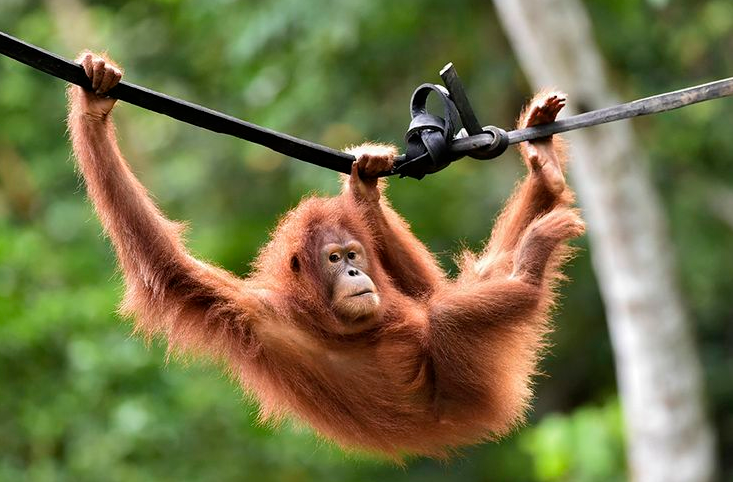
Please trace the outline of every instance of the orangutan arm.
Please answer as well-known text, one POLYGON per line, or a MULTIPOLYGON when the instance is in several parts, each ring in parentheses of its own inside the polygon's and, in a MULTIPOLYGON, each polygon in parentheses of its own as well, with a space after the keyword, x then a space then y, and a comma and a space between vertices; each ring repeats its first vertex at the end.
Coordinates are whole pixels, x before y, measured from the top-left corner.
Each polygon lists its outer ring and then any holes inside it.
MULTIPOLYGON (((119 150, 110 113, 115 100, 70 85, 68 123, 74 151, 90 197, 106 232, 114 245, 125 280, 126 290, 123 312, 134 315, 137 321, 136 328, 148 335, 163 333, 173 347, 201 349, 221 355, 232 355, 253 344, 251 321, 263 317, 267 311, 265 290, 257 290, 228 272, 197 260, 188 253, 181 240, 182 226, 165 218, 150 198, 146 190, 134 176, 119 150)), ((105 92, 119 81, 121 73, 111 62, 85 53, 80 59, 98 92, 105 92)))
MULTIPOLYGON (((485 277, 508 274, 513 270, 512 259, 520 241, 532 222, 554 210, 567 208, 575 201, 572 191, 566 186, 564 174, 567 158, 566 148, 562 139, 558 135, 523 143, 519 147, 520 153, 528 170, 527 175, 509 199, 494 226, 491 236, 474 268, 485 277)), ((552 122, 565 104, 566 95, 560 92, 540 91, 521 113, 517 125, 519 129, 552 122)))
POLYGON ((354 200, 358 208, 362 210, 367 221, 372 228, 380 261, 401 292, 413 297, 429 296, 437 285, 441 283, 445 277, 434 257, 424 245, 412 232, 405 220, 393 210, 389 202, 383 194, 384 186, 380 186, 375 174, 390 169, 396 152, 392 146, 365 144, 350 150, 358 158, 352 168, 352 174, 344 181, 344 192, 354 200))

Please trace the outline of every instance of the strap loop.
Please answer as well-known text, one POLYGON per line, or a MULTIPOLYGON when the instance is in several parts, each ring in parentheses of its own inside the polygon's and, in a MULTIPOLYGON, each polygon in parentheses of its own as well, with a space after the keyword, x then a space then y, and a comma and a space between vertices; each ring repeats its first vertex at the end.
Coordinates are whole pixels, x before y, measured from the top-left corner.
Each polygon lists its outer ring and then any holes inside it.
POLYGON ((411 122, 405 136, 407 146, 405 160, 395 167, 394 171, 402 177, 412 177, 420 180, 427 174, 437 172, 462 156, 451 151, 450 147, 456 131, 456 127, 460 125, 460 117, 455 105, 451 99, 448 92, 443 86, 427 83, 418 87, 413 93, 411 101, 411 122), (432 93, 436 94, 443 104, 444 112, 444 117, 439 117, 427 112, 427 98, 432 93))

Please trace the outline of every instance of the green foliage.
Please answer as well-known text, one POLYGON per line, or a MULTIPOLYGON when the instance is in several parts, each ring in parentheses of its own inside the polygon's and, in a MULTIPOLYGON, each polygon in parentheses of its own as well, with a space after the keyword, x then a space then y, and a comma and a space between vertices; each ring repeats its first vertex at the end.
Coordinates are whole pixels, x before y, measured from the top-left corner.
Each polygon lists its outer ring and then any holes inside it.
MULTIPOLYGON (((113 255, 74 173, 65 134, 63 84, 1 56, 0 61, 0 481, 335 480, 468 480, 483 481, 624 480, 621 427, 616 401, 597 408, 600 400, 614 400, 615 380, 602 307, 585 244, 570 270, 551 354, 537 383, 536 411, 528 427, 506 440, 469 449, 450 462, 411 460, 403 470, 361 454, 345 454, 291 423, 276 430, 256 424, 256 407, 218 369, 200 361, 166 361, 164 346, 130 337, 130 325, 114 315, 121 289, 113 255)), ((408 118, 408 96, 419 83, 438 80, 437 71, 449 60, 456 64, 482 122, 509 127, 529 92, 488 2, 423 0, 410 2, 379 0, 310 1, 78 0, 50 1, 0 1, 0 29, 71 58, 82 48, 106 50, 125 67, 128 80, 336 148, 368 139, 400 143, 408 118)), ((215 135, 127 105, 119 105, 115 114, 123 151, 170 217, 190 220, 189 246, 199 255, 242 275, 279 216, 309 192, 336 193, 339 181, 333 173, 288 160, 261 147, 215 135)), ((733 144, 730 99, 635 121, 637 132, 652 157, 655 180, 665 200, 684 289, 697 329, 708 380, 710 405, 719 428, 732 426, 733 390, 730 385, 733 270, 731 205, 733 144)), ((599 42, 606 55, 613 83, 630 99, 731 75, 733 28, 730 2, 587 0, 599 42)), ((477 248, 522 169, 513 152, 490 164, 465 160, 424 181, 393 180, 390 196, 420 237, 452 268, 451 256, 461 244, 477 248)), ((733 449, 733 432, 720 430, 723 452, 733 449)))
POLYGON ((521 437, 520 444, 533 458, 536 478, 541 481, 586 481, 591 480, 620 481, 627 480, 623 471, 623 435, 620 405, 615 401, 602 407, 583 407, 568 416, 553 414, 546 415, 536 427, 526 430, 521 437))

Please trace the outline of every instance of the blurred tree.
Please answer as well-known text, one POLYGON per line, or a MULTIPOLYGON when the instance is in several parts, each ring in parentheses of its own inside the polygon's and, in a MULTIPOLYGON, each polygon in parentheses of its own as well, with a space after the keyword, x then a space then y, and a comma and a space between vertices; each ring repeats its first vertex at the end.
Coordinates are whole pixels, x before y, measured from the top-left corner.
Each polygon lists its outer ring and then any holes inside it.
MULTIPOLYGON (((594 264, 602 287, 616 358, 616 364, 628 435, 630 474, 632 479, 641 482, 702 482, 712 480, 715 472, 713 434, 705 413, 701 370, 687 315, 679 294, 664 214, 628 122, 620 122, 612 125, 575 132, 570 136, 575 153, 572 168, 581 202, 586 212, 593 249, 594 264)), ((536 88, 548 85, 560 85, 569 93, 571 105, 590 110, 618 103, 617 97, 610 91, 600 54, 593 39, 589 17, 579 0, 495 0, 495 4, 517 55, 536 88)))

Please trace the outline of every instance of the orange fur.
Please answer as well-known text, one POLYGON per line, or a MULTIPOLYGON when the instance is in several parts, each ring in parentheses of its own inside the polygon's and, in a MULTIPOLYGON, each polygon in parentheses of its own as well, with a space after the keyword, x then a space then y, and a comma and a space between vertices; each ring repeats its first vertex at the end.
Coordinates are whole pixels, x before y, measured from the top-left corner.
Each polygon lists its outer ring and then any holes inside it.
MULTIPOLYGON (((252 275, 246 280, 192 258, 183 245, 180 226, 164 218, 130 170, 117 147, 110 117, 85 115, 79 87, 71 87, 69 123, 73 147, 91 199, 117 252, 127 288, 122 310, 136 319, 136 330, 147 336, 163 335, 173 350, 203 353, 225 361, 244 388, 259 399, 263 420, 294 416, 309 423, 320 434, 344 446, 378 451, 396 459, 407 453, 444 457, 455 447, 501 437, 523 420, 531 395, 531 379, 548 330, 548 312, 554 301, 553 288, 566 253, 564 241, 583 232, 577 214, 568 208, 573 194, 566 188, 558 196, 548 191, 540 172, 531 170, 506 206, 482 255, 463 254, 460 274, 454 281, 447 278, 425 246, 414 237, 405 221, 393 211, 383 196, 365 197, 347 181, 342 195, 332 198, 311 197, 283 217, 255 263, 252 275), (320 242, 329 232, 346 233, 363 244, 382 303, 371 328, 349 333, 330 308, 328 288, 318 264, 320 242)), ((549 140, 539 152, 564 156, 554 140, 549 140)))

